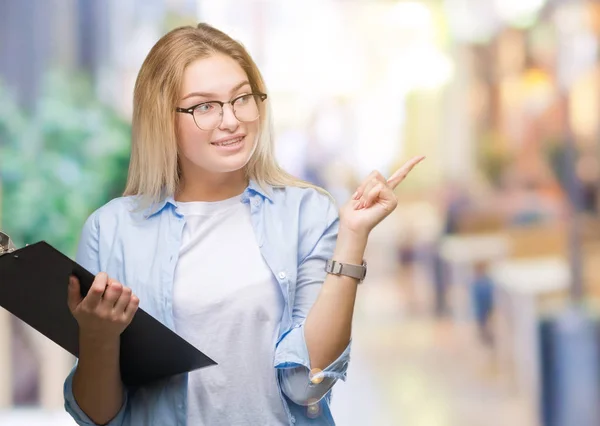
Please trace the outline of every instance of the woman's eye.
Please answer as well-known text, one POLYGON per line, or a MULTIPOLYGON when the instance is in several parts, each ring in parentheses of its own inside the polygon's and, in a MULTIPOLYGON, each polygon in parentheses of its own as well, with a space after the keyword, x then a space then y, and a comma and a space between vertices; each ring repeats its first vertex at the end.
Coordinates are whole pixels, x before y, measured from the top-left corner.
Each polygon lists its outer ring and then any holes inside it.
POLYGON ((238 98, 237 99, 236 103, 238 103, 241 105, 242 105, 248 102, 252 95, 248 94, 249 95, 244 95, 238 98))
POLYGON ((212 104, 206 103, 205 104, 201 104, 196 107, 194 111, 198 113, 204 114, 210 112, 213 108, 212 104))

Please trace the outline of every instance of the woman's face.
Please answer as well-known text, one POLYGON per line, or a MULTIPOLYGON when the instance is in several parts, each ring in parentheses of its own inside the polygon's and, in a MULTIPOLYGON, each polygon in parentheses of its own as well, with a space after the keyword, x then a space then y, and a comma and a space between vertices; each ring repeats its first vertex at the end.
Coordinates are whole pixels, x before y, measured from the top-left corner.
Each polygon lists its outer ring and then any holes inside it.
MULTIPOLYGON (((234 114, 231 103, 224 105, 221 118, 219 105, 214 103, 204 104, 213 101, 228 102, 252 91, 246 74, 236 61, 223 54, 214 54, 209 57, 197 60, 189 65, 184 72, 178 107, 186 109, 202 103, 195 113, 196 120, 202 128, 198 128, 193 115, 183 113, 177 114, 178 143, 180 155, 179 161, 184 174, 191 168, 210 173, 226 173, 240 170, 248 163, 256 147, 259 125, 258 117, 252 121, 240 121, 234 114)), ((237 116, 245 120, 254 116, 249 110, 247 98, 243 98, 236 102, 237 116)))

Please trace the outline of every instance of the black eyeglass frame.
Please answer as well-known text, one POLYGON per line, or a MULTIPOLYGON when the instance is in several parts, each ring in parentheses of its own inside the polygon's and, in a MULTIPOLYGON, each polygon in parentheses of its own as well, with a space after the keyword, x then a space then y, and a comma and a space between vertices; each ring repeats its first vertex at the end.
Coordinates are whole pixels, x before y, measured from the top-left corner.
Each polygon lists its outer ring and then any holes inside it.
MULTIPOLYGON (((211 129, 202 129, 196 122, 194 114, 195 109, 202 105, 209 104, 216 104, 220 105, 221 109, 221 119, 223 114, 223 109, 226 104, 230 104, 232 108, 233 113, 237 120, 241 122, 245 122, 237 117, 235 110, 235 102, 244 97, 251 96, 257 96, 263 103, 267 98, 267 94, 259 92, 249 93, 243 94, 231 100, 226 102, 215 100, 202 102, 193 106, 186 108, 176 107, 175 111, 179 113, 186 113, 192 115, 192 116, 197 127, 202 130, 213 130, 211 129)), ((259 116, 252 120, 250 122, 255 120, 261 116, 259 112, 259 116)), ((217 125, 213 129, 219 126, 217 125)))

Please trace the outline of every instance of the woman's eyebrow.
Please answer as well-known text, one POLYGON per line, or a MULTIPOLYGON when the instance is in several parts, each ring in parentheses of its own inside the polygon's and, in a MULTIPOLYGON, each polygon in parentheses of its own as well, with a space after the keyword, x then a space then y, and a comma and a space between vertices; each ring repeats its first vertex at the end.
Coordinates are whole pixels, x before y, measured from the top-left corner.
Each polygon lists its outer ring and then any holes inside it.
MULTIPOLYGON (((217 97, 217 95, 213 93, 203 92, 193 92, 188 94, 181 100, 189 99, 187 98, 194 97, 198 97, 213 98, 217 97)), ((235 92, 246 85, 250 85, 249 81, 243 81, 234 86, 230 92, 231 94, 235 92)))

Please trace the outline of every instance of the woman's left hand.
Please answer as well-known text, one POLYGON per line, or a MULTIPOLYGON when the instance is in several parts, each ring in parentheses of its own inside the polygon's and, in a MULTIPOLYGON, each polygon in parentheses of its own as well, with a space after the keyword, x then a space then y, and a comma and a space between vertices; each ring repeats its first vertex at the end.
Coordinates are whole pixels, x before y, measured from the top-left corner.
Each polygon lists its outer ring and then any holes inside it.
POLYGON ((388 179, 386 179, 377 171, 373 171, 359 187, 353 196, 340 210, 340 227, 362 236, 367 237, 371 230, 393 211, 397 208, 398 201, 393 191, 405 178, 412 169, 426 157, 418 155, 407 162, 388 179))

